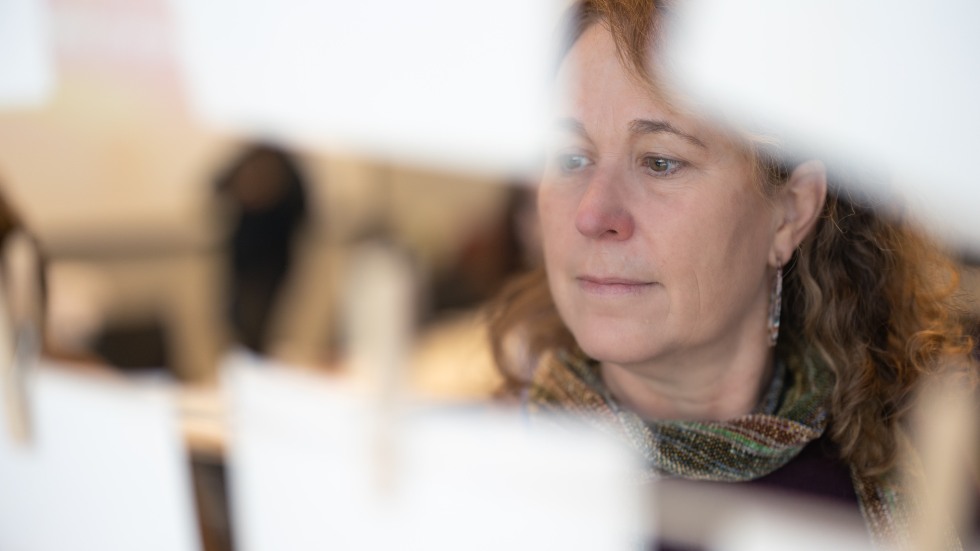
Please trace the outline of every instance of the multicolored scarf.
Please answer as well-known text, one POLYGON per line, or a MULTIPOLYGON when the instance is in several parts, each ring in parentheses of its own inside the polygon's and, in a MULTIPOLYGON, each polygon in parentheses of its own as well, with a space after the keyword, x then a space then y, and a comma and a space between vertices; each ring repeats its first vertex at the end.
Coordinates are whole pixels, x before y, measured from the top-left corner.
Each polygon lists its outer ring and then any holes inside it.
MULTIPOLYGON (((826 406, 832 386, 832 376, 814 354, 797 354, 778 362, 772 382, 756 411, 728 421, 645 421, 635 414, 621 407, 602 382, 597 363, 581 354, 562 351, 545 357, 535 372, 527 396, 528 414, 555 412, 583 417, 589 423, 623 438, 640 453, 648 466, 645 478, 676 477, 693 480, 736 482, 759 478, 785 465, 809 443, 822 435, 829 421, 826 406)), ((875 478, 863 477, 851 469, 862 514, 876 543, 907 549, 910 503, 896 486, 875 478)), ((950 548, 961 549, 957 540, 950 548)))

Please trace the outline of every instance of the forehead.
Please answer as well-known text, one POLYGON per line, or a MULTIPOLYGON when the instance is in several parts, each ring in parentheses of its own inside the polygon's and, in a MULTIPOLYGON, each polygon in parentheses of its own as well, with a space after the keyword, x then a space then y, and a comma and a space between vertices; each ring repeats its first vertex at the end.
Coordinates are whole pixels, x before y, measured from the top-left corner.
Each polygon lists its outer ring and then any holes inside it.
POLYGON ((632 106, 667 110, 669 104, 655 92, 654 87, 625 67, 612 35, 604 23, 600 22, 588 27, 571 48, 559 68, 558 79, 563 92, 562 108, 567 109, 580 109, 597 103, 609 108, 623 109, 632 106))
POLYGON ((563 96, 558 105, 558 117, 570 117, 579 120, 588 131, 594 132, 604 127, 628 131, 630 121, 643 120, 665 121, 708 142, 722 143, 741 149, 745 144, 735 131, 701 114, 693 102, 676 94, 669 94, 661 83, 651 83, 625 65, 611 33, 602 21, 588 27, 571 48, 560 66, 558 76, 563 96))

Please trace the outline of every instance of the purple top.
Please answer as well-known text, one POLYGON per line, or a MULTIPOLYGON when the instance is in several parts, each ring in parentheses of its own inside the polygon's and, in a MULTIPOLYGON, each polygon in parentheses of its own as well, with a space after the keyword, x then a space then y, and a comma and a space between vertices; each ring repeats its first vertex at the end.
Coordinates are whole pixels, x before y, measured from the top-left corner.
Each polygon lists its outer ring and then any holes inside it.
MULTIPOLYGON (((860 517, 858 499, 854 489, 849 466, 840 459, 837 446, 825 435, 805 446, 797 456, 782 467, 763 477, 738 484, 754 486, 767 491, 787 492, 791 494, 826 499, 849 510, 860 517)), ((660 551, 695 551, 701 548, 681 546, 674 543, 659 542, 654 548, 660 551)))

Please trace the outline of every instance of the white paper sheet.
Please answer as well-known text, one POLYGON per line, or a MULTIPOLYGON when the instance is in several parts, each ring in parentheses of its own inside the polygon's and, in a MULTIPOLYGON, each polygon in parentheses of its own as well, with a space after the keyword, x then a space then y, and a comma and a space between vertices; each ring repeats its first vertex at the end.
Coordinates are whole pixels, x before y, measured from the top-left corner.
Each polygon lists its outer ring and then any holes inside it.
POLYGON ((517 418, 478 409, 454 412, 418 409, 394 422, 390 441, 377 441, 377 427, 365 401, 316 377, 238 360, 225 371, 231 392, 229 477, 236 544, 244 551, 338 549, 498 550, 503 549, 633 549, 642 547, 647 517, 641 489, 635 483, 635 459, 621 447, 596 434, 526 426, 517 418))
POLYGON ((90 549, 104 551, 193 551, 201 548, 194 512, 188 458, 184 450, 171 397, 160 389, 144 388, 118 381, 105 381, 42 366, 27 380, 31 425, 30 442, 25 446, 12 442, 5 429, 0 435, 0 550, 57 551, 68 549, 90 549))
POLYGON ((941 0, 924 5, 912 0, 879 1, 873 0, 755 0, 736 2, 721 0, 691 0, 679 14, 679 30, 672 42, 674 65, 682 82, 691 90, 750 124, 816 148, 848 163, 874 163, 892 173, 896 187, 916 212, 927 217, 938 232, 967 248, 980 252, 980 193, 974 160, 980 148, 980 32, 980 2, 941 0))
POLYGON ((54 71, 51 45, 49 41, 46 2, 39 0, 3 0, 0 4, 0 109, 36 106, 44 102, 51 94, 54 84, 54 71))
POLYGON ((511 168, 532 163, 541 140, 546 88, 550 78, 557 20, 554 1, 499 0, 492 2, 466 2, 439 0, 357 2, 288 0, 173 0, 181 62, 191 100, 201 117, 227 128, 344 147, 405 162, 419 162, 468 168, 511 168))

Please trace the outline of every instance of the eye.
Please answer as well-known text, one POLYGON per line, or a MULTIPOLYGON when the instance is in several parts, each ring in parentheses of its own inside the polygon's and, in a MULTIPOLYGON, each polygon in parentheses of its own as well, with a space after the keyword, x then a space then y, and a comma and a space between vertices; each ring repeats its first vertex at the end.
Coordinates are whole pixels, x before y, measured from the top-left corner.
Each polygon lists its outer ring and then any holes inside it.
POLYGON ((557 157, 557 163, 560 170, 567 173, 577 172, 582 170, 591 164, 591 161, 586 155, 573 153, 571 154, 562 154, 557 157))
POLYGON ((642 163, 643 167, 653 174, 659 176, 671 175, 681 169, 684 165, 683 161, 657 156, 648 156, 643 158, 642 163))

